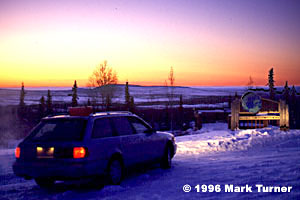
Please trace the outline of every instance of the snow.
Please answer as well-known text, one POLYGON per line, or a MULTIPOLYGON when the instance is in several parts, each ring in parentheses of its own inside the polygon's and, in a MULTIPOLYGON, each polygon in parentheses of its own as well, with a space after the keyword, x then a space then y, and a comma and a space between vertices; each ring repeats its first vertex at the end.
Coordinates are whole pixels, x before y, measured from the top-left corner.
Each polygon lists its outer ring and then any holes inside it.
MULTIPOLYGON (((213 109, 220 108, 224 108, 228 107, 228 102, 222 102, 224 103, 207 104, 182 104, 183 108, 215 108, 213 109)), ((140 108, 150 108, 161 109, 165 109, 166 107, 166 105, 145 105, 141 106, 137 106, 140 108)), ((180 106, 178 105, 173 105, 174 108, 178 108, 180 106)), ((224 110, 221 111, 224 112, 224 110)), ((211 110, 214 111, 216 110, 211 110)), ((210 112, 209 110, 208 112, 210 112)))
MULTIPOLYGON (((183 99, 195 98, 207 96, 226 96, 230 95, 233 96, 236 92, 240 95, 245 92, 245 87, 174 87, 174 100, 179 102, 179 95, 183 95, 183 99)), ((134 97, 135 104, 136 103, 162 102, 170 100, 167 98, 168 88, 161 86, 129 86, 130 95, 134 97)), ((55 102, 71 102, 72 97, 70 94, 72 93, 71 88, 56 88, 58 87, 50 88, 45 87, 39 88, 29 88, 25 87, 26 94, 25 97, 25 104, 38 104, 40 99, 42 96, 47 97, 47 90, 51 89, 52 99, 55 102)), ((9 89, 5 88, 0 88, 0 105, 18 105, 19 102, 20 88, 13 88, 9 89)), ((89 97, 92 101, 92 98, 90 93, 91 91, 87 88, 78 88, 79 103, 83 104, 87 103, 89 97)), ((116 86, 115 95, 113 99, 114 102, 124 103, 124 86, 116 86)), ((203 105, 199 105, 200 108, 203 105)))
POLYGON ((227 128, 227 124, 221 123, 216 123, 214 124, 204 124, 204 126, 201 130, 195 131, 190 130, 192 129, 187 130, 188 136, 180 137, 176 138, 178 149, 177 155, 184 155, 205 153, 209 152, 213 152, 241 150, 246 150, 250 148, 267 145, 269 143, 275 143, 282 140, 294 138, 300 138, 300 130, 295 130, 287 132, 281 131, 276 127, 269 127, 261 129, 253 129, 234 131, 229 131, 227 128))
POLYGON ((11 165, 14 160, 13 153, 2 149, 0 155, 0 193, 1 199, 143 199, 179 199, 273 199, 299 199, 300 195, 300 130, 280 131, 278 127, 269 127, 261 129, 254 129, 230 131, 225 123, 215 123, 211 124, 204 124, 202 129, 197 131, 187 130, 188 135, 176 137, 176 142, 178 146, 178 150, 176 155, 173 160, 173 165, 171 169, 164 170, 155 165, 131 170, 123 182, 118 186, 107 185, 99 189, 72 182, 61 182, 57 183, 55 189, 49 191, 40 189, 32 180, 28 181, 23 180, 13 175, 11 165), (265 186, 292 186, 291 193, 258 193, 255 184, 261 184, 265 186), (247 184, 253 188, 253 193, 225 193, 224 188, 225 184, 232 184, 235 186, 244 186, 247 184), (195 188, 196 184, 216 185, 220 185, 222 190, 220 193, 216 192, 197 192, 195 188), (182 191, 182 187, 187 184, 192 185, 192 191, 188 193, 182 191))

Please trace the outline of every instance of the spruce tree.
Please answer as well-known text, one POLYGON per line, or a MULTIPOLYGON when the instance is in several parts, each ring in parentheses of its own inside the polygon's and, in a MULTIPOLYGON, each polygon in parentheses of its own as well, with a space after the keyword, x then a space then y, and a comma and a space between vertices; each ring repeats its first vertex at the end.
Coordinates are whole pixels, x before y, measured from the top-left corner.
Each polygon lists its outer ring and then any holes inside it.
POLYGON ((287 104, 288 103, 289 103, 290 90, 288 86, 288 81, 286 81, 286 83, 284 87, 283 93, 283 97, 287 104))
POLYGON ((130 99, 129 88, 128 82, 127 80, 125 87, 125 100, 126 110, 130 110, 131 98, 130 99))
POLYGON ((182 95, 180 95, 179 103, 179 107, 182 111, 183 107, 183 99, 182 95))
POLYGON ((22 119, 24 118, 26 113, 25 108, 25 101, 24 103, 25 97, 25 93, 26 95, 24 87, 24 83, 22 81, 22 84, 20 94, 20 100, 19 104, 18 113, 19 117, 22 119))
POLYGON ((77 90, 78 86, 77 88, 77 83, 75 79, 74 84, 72 90, 72 107, 74 107, 78 106, 78 100, 77 102, 78 99, 77 90))
POLYGON ((269 71, 268 79, 268 83, 269 89, 270 98, 273 99, 275 98, 275 94, 274 83, 275 83, 274 78, 274 74, 273 69, 272 67, 269 71))
POLYGON ((47 97, 47 103, 46 101, 47 105, 47 114, 51 114, 52 112, 52 98, 50 90, 48 90, 47 97))
POLYGON ((24 82, 22 82, 22 84, 20 94, 20 100, 19 105, 21 109, 25 107, 25 101, 24 103, 25 97, 25 93, 26 95, 24 87, 24 82))
POLYGON ((129 111, 134 113, 135 111, 134 98, 133 96, 130 96, 130 102, 129 111))
POLYGON ((39 110, 39 114, 41 118, 44 117, 45 113, 46 104, 45 103, 45 99, 43 95, 40 99, 39 110))

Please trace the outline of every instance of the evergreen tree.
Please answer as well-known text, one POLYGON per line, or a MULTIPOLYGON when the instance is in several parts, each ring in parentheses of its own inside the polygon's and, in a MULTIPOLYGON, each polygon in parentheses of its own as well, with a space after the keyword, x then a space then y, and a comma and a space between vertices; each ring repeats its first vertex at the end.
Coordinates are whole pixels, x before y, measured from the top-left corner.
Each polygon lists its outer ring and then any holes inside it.
POLYGON ((125 100, 126 110, 130 110, 131 100, 131 98, 129 92, 129 87, 128 82, 127 80, 125 87, 125 100))
POLYGON ((236 91, 235 93, 235 95, 234 99, 238 99, 238 95, 236 91))
POLYGON ((170 87, 169 102, 171 114, 171 129, 173 133, 174 119, 173 107, 174 95, 174 87, 175 79, 173 67, 171 67, 168 79, 170 82, 170 87))
POLYGON ((77 88, 77 83, 75 79, 74 84, 72 90, 72 107, 74 107, 78 106, 78 100, 77 102, 78 99, 77 90, 78 86, 77 88))
POLYGON ((26 95, 24 87, 24 83, 22 81, 22 84, 20 94, 20 99, 18 111, 18 114, 21 120, 22 119, 24 118, 26 113, 25 108, 25 101, 24 103, 25 97, 25 93, 26 95))
POLYGON ((87 106, 91 106, 91 102, 89 98, 88 99, 87 106))
POLYGON ((134 98, 133 96, 130 96, 130 102, 129 111, 134 113, 135 111, 134 98))
POLYGON ((183 99, 182 95, 180 95, 179 104, 179 108, 182 109, 183 109, 183 99))
POLYGON ((290 90, 288 86, 288 81, 286 81, 286 83, 284 87, 283 93, 283 97, 287 104, 288 103, 289 103, 290 90))
POLYGON ((46 101, 47 105, 47 114, 51 114, 52 112, 52 97, 50 91, 51 90, 48 90, 47 97, 47 103, 46 101))
POLYGON ((43 95, 40 99, 39 110, 39 114, 41 118, 44 117, 45 113, 46 104, 45 103, 45 99, 43 95))
POLYGON ((20 94, 20 100, 19 104, 20 108, 24 108, 25 106, 25 101, 24 103, 25 97, 25 93, 26 95, 24 87, 24 82, 22 82, 22 84, 20 94))
POLYGON ((273 69, 272 67, 269 71, 268 79, 268 83, 269 89, 270 98, 273 99, 275 98, 275 94, 274 83, 275 83, 274 78, 274 74, 273 69))

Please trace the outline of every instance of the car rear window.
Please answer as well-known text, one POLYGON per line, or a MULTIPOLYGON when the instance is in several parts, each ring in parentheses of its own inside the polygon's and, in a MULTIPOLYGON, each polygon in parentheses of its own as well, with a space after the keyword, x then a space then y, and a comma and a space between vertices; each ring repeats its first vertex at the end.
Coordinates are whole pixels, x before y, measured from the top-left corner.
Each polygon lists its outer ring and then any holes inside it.
POLYGON ((79 141, 83 139, 83 137, 87 122, 87 120, 83 119, 53 119, 49 120, 45 120, 40 123, 32 132, 29 138, 35 141, 79 141))

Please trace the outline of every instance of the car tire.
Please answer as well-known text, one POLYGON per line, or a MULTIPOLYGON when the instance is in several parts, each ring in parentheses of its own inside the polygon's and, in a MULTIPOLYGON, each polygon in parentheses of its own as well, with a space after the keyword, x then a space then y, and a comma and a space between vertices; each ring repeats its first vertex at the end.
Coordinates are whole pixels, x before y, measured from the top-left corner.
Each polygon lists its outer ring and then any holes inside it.
POLYGON ((42 188, 50 188, 54 186, 55 180, 48 178, 36 178, 34 179, 37 185, 42 188))
POLYGON ((124 174, 123 165, 120 159, 116 158, 113 158, 109 163, 107 172, 109 173, 107 174, 109 183, 113 185, 119 185, 121 182, 123 178, 124 174))
POLYGON ((171 168, 172 160, 172 153, 170 145, 167 145, 165 149, 163 157, 161 161, 161 166, 163 169, 167 169, 171 168))

